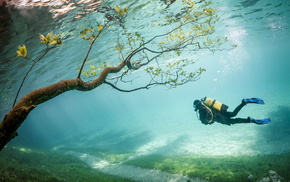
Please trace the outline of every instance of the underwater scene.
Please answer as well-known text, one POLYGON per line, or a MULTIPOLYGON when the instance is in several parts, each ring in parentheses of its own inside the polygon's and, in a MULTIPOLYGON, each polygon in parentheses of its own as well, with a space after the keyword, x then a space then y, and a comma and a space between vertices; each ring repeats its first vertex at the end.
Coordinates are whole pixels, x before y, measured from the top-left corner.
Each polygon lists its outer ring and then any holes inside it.
POLYGON ((0 182, 84 182, 108 182, 112 181, 159 182, 290 182, 290 0, 224 0, 215 1, 201 0, 197 1, 187 0, 46 0, 1 0, 0 5, 0 148, 0 182))

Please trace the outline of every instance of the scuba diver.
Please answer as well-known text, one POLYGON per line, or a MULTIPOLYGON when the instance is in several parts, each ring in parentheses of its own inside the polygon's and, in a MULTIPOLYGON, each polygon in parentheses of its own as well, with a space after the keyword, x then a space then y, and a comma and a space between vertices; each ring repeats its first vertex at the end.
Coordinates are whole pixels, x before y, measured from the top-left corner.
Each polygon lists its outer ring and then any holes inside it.
POLYGON ((270 118, 259 120, 249 117, 245 119, 243 118, 233 118, 231 117, 235 117, 238 113, 245 105, 249 103, 264 104, 264 100, 257 98, 243 99, 240 105, 237 106, 233 112, 231 112, 227 111, 228 107, 228 106, 217 101, 213 99, 205 97, 200 100, 195 100, 193 103, 193 108, 194 106, 196 112, 198 111, 197 115, 198 114, 199 114, 198 118, 204 125, 212 124, 216 121, 222 124, 229 125, 240 123, 245 123, 266 124, 270 122, 271 122, 270 118))

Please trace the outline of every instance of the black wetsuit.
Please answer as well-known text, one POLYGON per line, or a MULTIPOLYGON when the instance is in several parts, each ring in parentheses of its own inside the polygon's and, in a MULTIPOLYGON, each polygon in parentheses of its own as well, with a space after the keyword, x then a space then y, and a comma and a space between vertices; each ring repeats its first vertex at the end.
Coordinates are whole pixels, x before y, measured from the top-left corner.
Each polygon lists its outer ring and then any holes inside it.
POLYGON ((205 106, 202 104, 201 103, 198 110, 199 114, 199 117, 202 123, 206 125, 211 124, 215 121, 220 123, 223 124, 229 125, 239 123, 247 123, 251 122, 247 119, 239 118, 233 118, 231 117, 235 117, 238 113, 246 104, 242 102, 241 104, 237 106, 233 112, 228 112, 227 110, 221 111, 215 110, 205 106), (210 111, 208 110, 209 108, 210 110, 210 111), (210 122, 211 121, 213 122, 210 122))

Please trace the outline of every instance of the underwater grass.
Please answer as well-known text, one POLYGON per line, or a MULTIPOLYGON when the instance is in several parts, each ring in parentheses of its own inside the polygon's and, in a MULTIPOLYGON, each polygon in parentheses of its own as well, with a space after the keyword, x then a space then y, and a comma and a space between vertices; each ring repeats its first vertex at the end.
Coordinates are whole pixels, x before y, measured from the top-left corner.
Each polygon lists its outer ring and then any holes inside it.
POLYGON ((27 181, 32 182, 38 182, 42 181, 49 182, 64 182, 68 181, 73 182, 82 182, 86 181, 95 182, 111 182, 116 181, 125 182, 131 181, 131 180, 102 173, 95 170, 91 168, 83 162, 73 157, 63 154, 45 151, 40 151, 22 148, 18 148, 6 147, 0 153, 0 182, 23 182, 27 181))
MULTIPOLYGON (((273 170, 283 178, 283 181, 290 181, 290 153, 284 154, 280 154, 252 156, 175 156, 153 155, 143 156, 130 160, 129 157, 135 154, 129 153, 112 153, 100 152, 88 149, 86 151, 92 155, 100 157, 112 163, 120 163, 148 169, 153 169, 175 174, 181 174, 193 178, 198 178, 218 182, 236 182, 255 181, 269 176, 269 171, 273 170)), ((95 182, 93 181, 108 182, 115 181, 122 182, 131 180, 102 173, 88 166, 87 164, 72 156, 60 153, 46 151, 34 150, 23 148, 17 148, 7 147, 0 152, 0 182, 36 181, 57 182, 71 181, 69 182, 86 181, 95 182)))
POLYGON ((109 162, 109 163, 114 164, 121 163, 125 161, 133 155, 135 154, 133 153, 128 153, 110 152, 107 151, 107 152, 97 148, 72 148, 66 147, 64 148, 60 148, 59 150, 64 152, 69 151, 71 151, 83 153, 98 157, 109 162))
POLYGON ((144 168, 160 170, 166 172, 177 174, 181 174, 188 177, 193 178, 198 178, 205 179, 210 181, 227 182, 235 182, 256 181, 265 177, 269 177, 269 171, 272 170, 276 172, 283 178, 283 181, 290 181, 290 153, 286 154, 274 155, 246 156, 241 156, 237 157, 229 156, 209 157, 193 156, 170 156, 154 155, 146 156, 133 160, 125 162, 126 164, 140 167, 144 168))

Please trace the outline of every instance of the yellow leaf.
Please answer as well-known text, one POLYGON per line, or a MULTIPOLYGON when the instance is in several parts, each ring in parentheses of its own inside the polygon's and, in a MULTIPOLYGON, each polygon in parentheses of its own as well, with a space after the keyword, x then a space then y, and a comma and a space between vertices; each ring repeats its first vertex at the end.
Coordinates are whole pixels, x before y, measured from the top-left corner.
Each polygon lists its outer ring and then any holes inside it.
POLYGON ((124 16, 125 15, 126 15, 128 11, 128 7, 124 8, 120 8, 117 4, 115 7, 115 9, 119 14, 124 16))
POLYGON ((122 13, 124 13, 121 15, 126 15, 128 12, 128 7, 124 8, 122 13))
POLYGON ((94 70, 93 70, 89 73, 91 73, 91 76, 96 76, 97 74, 98 73, 94 70))
POLYGON ((89 33, 92 33, 93 31, 93 27, 88 28, 90 29, 83 29, 85 30, 81 31, 81 35, 83 35, 83 36, 89 33))
POLYGON ((58 45, 62 44, 61 38, 57 35, 53 35, 53 32, 49 32, 51 33, 47 33, 47 35, 45 36, 41 34, 40 35, 40 40, 41 40, 40 42, 45 44, 48 45, 54 45, 58 44, 58 45))
POLYGON ((51 41, 52 32, 51 32, 47 34, 45 38, 46 44, 49 44, 51 41))
POLYGON ((93 27, 88 28, 90 29, 85 29, 79 33, 81 34, 80 37, 86 40, 93 40, 94 38, 94 36, 93 35, 87 36, 87 34, 92 33, 94 31, 93 27))
POLYGON ((49 43, 51 45, 53 45, 58 44, 58 45, 62 44, 61 37, 60 39, 58 35, 52 35, 52 37, 49 43))
POLYGON ((100 31, 104 28, 104 25, 99 25, 97 30, 100 31))
POLYGON ((19 50, 15 51, 17 52, 17 57, 21 57, 22 55, 22 54, 19 50))
POLYGON ((58 41, 54 40, 49 43, 50 45, 54 45, 58 43, 56 42, 58 41))
POLYGON ((23 46, 18 46, 18 50, 16 51, 17 53, 17 57, 22 57, 20 56, 26 57, 27 55, 27 49, 25 45, 21 45, 23 46))
POLYGON ((116 4, 115 9, 118 13, 120 10, 119 6, 117 5, 116 4))
POLYGON ((40 33, 40 38, 41 42, 40 40, 41 43, 45 43, 45 36, 41 34, 40 33))

